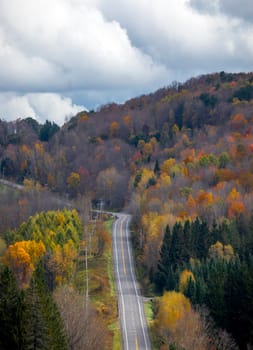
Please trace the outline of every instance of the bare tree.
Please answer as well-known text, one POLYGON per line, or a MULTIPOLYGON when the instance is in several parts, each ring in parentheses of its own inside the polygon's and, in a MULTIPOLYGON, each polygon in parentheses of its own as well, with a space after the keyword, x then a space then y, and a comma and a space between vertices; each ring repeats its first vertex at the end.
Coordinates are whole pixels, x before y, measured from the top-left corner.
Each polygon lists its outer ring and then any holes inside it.
POLYGON ((105 349, 108 332, 104 323, 90 303, 87 305, 83 295, 80 294, 73 289, 67 286, 63 286, 55 291, 54 297, 63 319, 68 339, 68 350, 88 350, 105 349))

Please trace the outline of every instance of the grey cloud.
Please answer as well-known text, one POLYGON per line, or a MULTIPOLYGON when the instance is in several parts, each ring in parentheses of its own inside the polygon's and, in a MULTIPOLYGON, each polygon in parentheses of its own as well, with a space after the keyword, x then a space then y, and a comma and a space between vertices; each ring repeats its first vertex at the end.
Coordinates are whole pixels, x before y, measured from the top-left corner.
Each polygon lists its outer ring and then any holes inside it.
POLYGON ((251 41, 250 31, 246 31, 244 27, 240 27, 237 23, 229 20, 225 17, 218 15, 219 4, 219 0, 208 1, 204 0, 191 0, 190 2, 185 0, 171 1, 157 0, 156 2, 150 1, 140 1, 138 2, 131 0, 120 3, 115 0, 111 0, 112 6, 108 7, 106 1, 101 0, 100 7, 104 15, 110 20, 116 19, 125 28, 132 43, 137 46, 156 61, 161 63, 166 66, 170 76, 177 79, 185 79, 197 73, 212 72, 218 70, 249 70, 252 66, 252 54, 249 48, 249 44, 251 41), (198 8, 198 12, 192 10, 189 6, 189 4, 198 8), (150 6, 146 6, 148 2, 150 6))
POLYGON ((207 13, 213 15, 219 13, 231 17, 237 18, 250 23, 253 24, 253 4, 252 0, 241 0, 239 3, 238 0, 215 0, 211 1, 201 0, 189 0, 190 6, 203 13, 207 13))
POLYGON ((215 14, 218 11, 219 7, 219 0, 208 1, 204 0, 189 0, 189 5, 200 12, 203 13, 215 14))
POLYGON ((235 0, 220 0, 220 8, 223 13, 230 15, 234 17, 241 18, 253 24, 253 4, 252 0, 239 0, 241 1, 235 0))

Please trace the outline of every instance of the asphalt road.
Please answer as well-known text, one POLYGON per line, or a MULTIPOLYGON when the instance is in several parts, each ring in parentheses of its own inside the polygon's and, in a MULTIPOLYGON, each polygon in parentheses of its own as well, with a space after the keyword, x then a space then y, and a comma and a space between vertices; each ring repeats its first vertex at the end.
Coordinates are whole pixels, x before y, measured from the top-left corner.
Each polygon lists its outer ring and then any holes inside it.
POLYGON ((144 313, 143 303, 142 298, 139 294, 138 287, 135 276, 133 260, 131 246, 129 230, 128 228, 131 216, 124 214, 117 214, 117 219, 114 224, 113 231, 113 250, 114 256, 115 276, 118 292, 118 297, 119 315, 121 324, 123 347, 124 350, 151 350, 151 348, 146 319, 144 313))

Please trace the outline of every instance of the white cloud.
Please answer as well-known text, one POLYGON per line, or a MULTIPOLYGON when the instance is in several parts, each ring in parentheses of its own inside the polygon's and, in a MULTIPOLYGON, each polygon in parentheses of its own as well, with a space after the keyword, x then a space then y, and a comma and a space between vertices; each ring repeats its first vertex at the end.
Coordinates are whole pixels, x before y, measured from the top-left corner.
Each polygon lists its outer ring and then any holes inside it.
POLYGON ((107 21, 99 10, 84 2, 67 0, 45 0, 41 1, 23 0, 20 7, 20 0, 1 0, 0 5, 0 16, 2 27, 0 45, 1 50, 0 65, 4 68, 0 70, 0 88, 12 85, 14 89, 46 89, 66 91, 74 89, 100 88, 110 86, 118 86, 123 87, 135 84, 141 86, 148 82, 162 78, 167 69, 152 61, 152 58, 144 54, 139 49, 132 46, 127 34, 117 21, 107 21))
POLYGON ((0 119, 11 120, 19 118, 33 117, 42 123, 46 120, 55 121, 58 125, 62 125, 64 122, 66 117, 71 117, 75 115, 86 108, 83 106, 73 104, 71 98, 61 97, 60 95, 53 93, 33 93, 22 95, 17 95, 14 93, 0 93, 0 119))
MULTIPOLYGON (((8 115, 13 115, 11 105, 19 106, 24 111, 31 109, 37 113, 32 104, 32 94, 37 94, 37 103, 41 105, 38 98, 48 93, 53 97, 54 104, 48 97, 42 101, 51 105, 48 113, 59 105, 64 106, 68 115, 68 106, 73 106, 73 102, 92 108, 91 104, 96 105, 95 98, 100 103, 123 100, 132 96, 151 91, 168 84, 174 80, 182 81, 194 75, 217 71, 252 71, 253 53, 252 47, 253 25, 249 20, 253 10, 252 0, 242 0, 243 4, 237 12, 236 0, 215 0, 211 1, 197 0, 59 0, 0 0, 0 89, 6 98, 10 92, 16 99, 9 100, 8 115), (72 101, 65 100, 63 96, 70 96, 72 101), (60 97, 60 103, 55 97, 60 97)), ((40 115, 47 119, 46 111, 40 106, 40 115)))
POLYGON ((197 71, 204 73, 219 70, 230 70, 234 69, 239 70, 248 70, 252 69, 252 55, 249 56, 248 44, 252 43, 248 32, 253 31, 253 25, 246 27, 241 21, 227 15, 222 11, 216 11, 219 7, 218 0, 214 1, 194 0, 189 1, 185 0, 170 1, 166 0, 141 0, 137 1, 131 0, 120 2, 116 0, 110 0, 111 6, 107 6, 107 0, 101 0, 100 3, 102 10, 108 20, 116 19, 126 28, 130 38, 135 45, 141 47, 142 51, 149 55, 157 62, 162 62, 170 72, 182 78, 189 77, 197 71), (242 55, 250 57, 249 61, 241 60, 242 55), (194 8, 198 5, 198 9, 205 9, 205 11, 195 11, 194 8), (195 7, 191 7, 192 3, 195 3, 195 7))

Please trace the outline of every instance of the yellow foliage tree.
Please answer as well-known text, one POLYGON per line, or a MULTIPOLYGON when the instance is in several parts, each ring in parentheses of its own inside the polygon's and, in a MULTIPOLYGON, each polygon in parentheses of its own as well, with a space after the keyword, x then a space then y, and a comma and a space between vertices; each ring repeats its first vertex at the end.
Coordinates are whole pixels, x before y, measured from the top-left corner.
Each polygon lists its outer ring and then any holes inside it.
POLYGON ((182 294, 185 290, 190 280, 193 280, 191 281, 195 282, 195 280, 194 276, 192 272, 188 270, 183 270, 180 275, 179 285, 179 289, 182 294))
POLYGON ((234 258, 235 256, 233 248, 230 244, 226 245, 223 245, 221 242, 217 241, 216 243, 210 246, 209 251, 209 256, 214 259, 223 259, 228 261, 234 258))
POLYGON ((176 325, 177 321, 184 317, 191 309, 191 305, 190 302, 182 293, 173 291, 169 291, 164 293, 160 300, 159 304, 159 308, 156 320, 159 327, 163 328, 172 329, 176 325))
POLYGON ((63 246, 59 245, 60 244, 55 245, 53 252, 53 253, 50 258, 49 263, 50 270, 53 272, 55 280, 58 285, 68 282, 72 275, 74 266, 74 260, 76 259, 77 255, 77 251, 72 240, 68 240, 63 246))
POLYGON ((153 148, 151 143, 145 143, 144 147, 143 145, 143 149, 142 151, 144 156, 147 157, 151 156, 152 152, 153 152, 153 148))
POLYGON ((79 186, 80 186, 80 181, 81 181, 79 173, 73 172, 68 176, 67 181, 67 183, 68 187, 71 192, 72 196, 73 195, 77 194, 79 186))
POLYGON ((35 150, 38 155, 43 156, 45 152, 44 147, 42 143, 36 142, 35 145, 35 150))
POLYGON ((164 187, 172 185, 171 184, 171 177, 168 175, 164 173, 162 173, 160 177, 160 182, 161 186, 165 186, 164 187))
POLYGON ((141 179, 138 184, 138 190, 143 191, 144 191, 147 186, 148 183, 151 177, 152 179, 155 175, 153 171, 146 168, 145 167, 142 171, 141 175, 141 179))
POLYGON ((175 160, 174 158, 170 158, 166 160, 165 160, 161 166, 161 171, 167 174, 168 175, 170 175, 171 171, 171 169, 175 164, 175 160))

